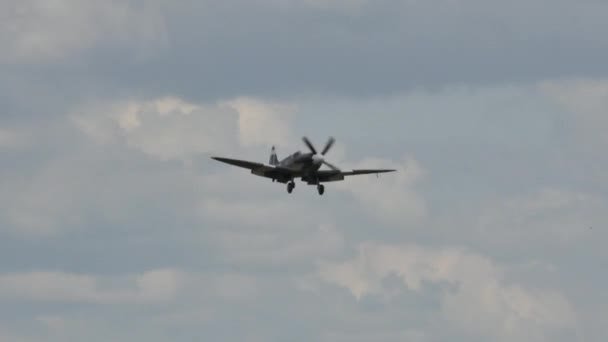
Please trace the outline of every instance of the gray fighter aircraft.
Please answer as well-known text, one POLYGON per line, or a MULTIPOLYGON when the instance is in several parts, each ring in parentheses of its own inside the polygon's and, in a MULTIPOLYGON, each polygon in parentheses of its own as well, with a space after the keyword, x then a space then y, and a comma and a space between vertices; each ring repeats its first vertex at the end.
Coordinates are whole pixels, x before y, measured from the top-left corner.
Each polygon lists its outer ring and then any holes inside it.
POLYGON ((269 165, 253 162, 241 160, 217 157, 212 157, 212 159, 235 166, 251 170, 251 173, 255 175, 268 178, 275 182, 286 184, 288 193, 292 193, 295 188, 295 179, 300 178, 309 185, 316 185, 320 195, 324 194, 325 188, 322 183, 338 181, 344 180, 346 176, 387 173, 397 171, 389 169, 370 169, 343 171, 337 167, 325 160, 325 156, 333 146, 335 142, 334 138, 330 137, 320 154, 308 138, 303 137, 303 141, 311 152, 309 153, 296 152, 280 161, 277 156, 275 147, 272 148, 269 165), (320 170, 322 165, 326 165, 331 170, 320 170))

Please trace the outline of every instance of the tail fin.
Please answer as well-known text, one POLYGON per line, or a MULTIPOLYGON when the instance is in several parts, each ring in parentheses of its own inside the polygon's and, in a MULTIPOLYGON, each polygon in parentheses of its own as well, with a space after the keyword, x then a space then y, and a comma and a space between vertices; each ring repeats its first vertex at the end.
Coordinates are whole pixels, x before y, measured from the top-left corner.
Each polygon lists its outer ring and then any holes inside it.
POLYGON ((271 154, 269 162, 270 165, 275 166, 279 165, 279 161, 276 153, 276 149, 275 146, 273 146, 271 152, 271 154))

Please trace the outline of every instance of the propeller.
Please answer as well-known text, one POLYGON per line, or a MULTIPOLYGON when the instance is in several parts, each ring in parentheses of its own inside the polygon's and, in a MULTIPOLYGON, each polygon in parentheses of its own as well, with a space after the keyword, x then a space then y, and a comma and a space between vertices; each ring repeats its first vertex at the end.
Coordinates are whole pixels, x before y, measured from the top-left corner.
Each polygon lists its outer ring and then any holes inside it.
POLYGON ((312 158, 315 163, 319 164, 323 164, 327 166, 331 169, 335 171, 339 171, 339 168, 328 162, 323 158, 331 149, 335 143, 335 139, 331 136, 325 145, 320 155, 318 154, 317 150, 310 140, 306 137, 302 137, 303 141, 309 149, 313 154, 312 158))
POLYGON ((330 137, 323 150, 321 154, 324 156, 326 155, 333 146, 335 143, 335 139, 332 137, 330 137))
POLYGON ((334 171, 340 171, 340 169, 332 164, 324 160, 323 163, 324 164, 334 171))
POLYGON ((316 149, 309 139, 307 137, 303 137, 303 141, 311 151, 312 153, 316 155, 317 154, 317 150, 316 149))

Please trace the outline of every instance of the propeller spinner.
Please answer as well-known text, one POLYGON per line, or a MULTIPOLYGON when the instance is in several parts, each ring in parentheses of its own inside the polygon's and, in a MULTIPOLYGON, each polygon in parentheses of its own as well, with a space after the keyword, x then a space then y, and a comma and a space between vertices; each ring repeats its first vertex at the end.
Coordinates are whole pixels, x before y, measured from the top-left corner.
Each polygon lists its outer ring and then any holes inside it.
POLYGON ((312 158, 314 163, 318 165, 323 164, 327 166, 331 169, 335 171, 339 171, 339 168, 328 162, 323 158, 331 149, 335 143, 335 139, 332 137, 329 138, 322 151, 320 155, 317 150, 310 140, 306 137, 303 137, 303 141, 309 149, 313 154, 312 158))

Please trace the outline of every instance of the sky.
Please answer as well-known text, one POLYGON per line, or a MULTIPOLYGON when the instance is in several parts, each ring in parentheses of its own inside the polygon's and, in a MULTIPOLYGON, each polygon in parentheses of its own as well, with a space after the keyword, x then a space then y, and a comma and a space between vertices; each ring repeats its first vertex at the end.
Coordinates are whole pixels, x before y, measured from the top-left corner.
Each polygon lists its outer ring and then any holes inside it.
POLYGON ((224 0, 107 0, 0 0, 0 342, 68 341, 391 341, 602 342, 608 334, 608 249, 608 134, 608 2, 597 0, 224 0), (305 134, 321 147, 330 135, 338 140, 327 160, 345 169, 376 167, 398 169, 393 175, 352 177, 345 182, 328 184, 324 197, 301 182, 290 196, 284 186, 213 161, 215 155, 266 162, 274 144, 280 157, 306 148, 300 141, 305 134))

